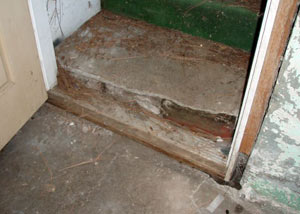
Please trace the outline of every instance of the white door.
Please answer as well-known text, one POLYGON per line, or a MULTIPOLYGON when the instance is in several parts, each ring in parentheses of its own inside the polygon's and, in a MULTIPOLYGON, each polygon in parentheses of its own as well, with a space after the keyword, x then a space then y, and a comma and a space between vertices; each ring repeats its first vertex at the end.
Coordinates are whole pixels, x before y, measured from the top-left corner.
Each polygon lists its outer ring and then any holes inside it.
POLYGON ((2 149, 5 145, 44 102, 47 98, 47 94, 45 88, 37 49, 27 0, 1 0, 0 3, 0 149, 2 149))

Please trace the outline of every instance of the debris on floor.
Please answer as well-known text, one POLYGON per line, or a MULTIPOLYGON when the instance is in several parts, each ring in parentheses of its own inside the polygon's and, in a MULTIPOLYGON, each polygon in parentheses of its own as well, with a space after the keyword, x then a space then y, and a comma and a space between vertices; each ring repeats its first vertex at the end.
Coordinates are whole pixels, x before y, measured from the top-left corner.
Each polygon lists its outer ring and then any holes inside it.
POLYGON ((116 134, 81 118, 72 115, 49 104, 45 104, 0 153, 0 213, 41 213, 45 214, 60 213, 91 213, 116 214, 129 213, 190 214, 208 213, 212 211, 217 214, 232 213, 262 213, 259 207, 240 198, 237 191, 227 186, 221 186, 217 184, 206 174, 190 167, 127 138, 116 134), (87 131, 83 131, 83 127, 88 127, 87 131))

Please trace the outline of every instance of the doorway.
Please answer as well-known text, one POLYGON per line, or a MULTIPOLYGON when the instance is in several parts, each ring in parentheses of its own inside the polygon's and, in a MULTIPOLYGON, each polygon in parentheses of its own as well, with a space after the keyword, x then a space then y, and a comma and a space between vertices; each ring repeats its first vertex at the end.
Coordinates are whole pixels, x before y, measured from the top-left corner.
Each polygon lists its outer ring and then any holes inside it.
MULTIPOLYGON (((224 178, 226 173, 228 157, 245 86, 251 55, 249 51, 223 44, 218 41, 188 34, 174 29, 164 28, 109 11, 104 10, 91 19, 74 34, 61 43, 56 49, 56 53, 59 67, 59 87, 50 92, 50 102, 62 107, 72 112, 118 132, 126 135, 188 163, 200 168, 216 177, 224 178)), ((211 2, 203 1, 202 6, 211 2)), ((237 5, 226 5, 231 8, 237 5)), ((146 9, 151 11, 150 6, 146 9)))

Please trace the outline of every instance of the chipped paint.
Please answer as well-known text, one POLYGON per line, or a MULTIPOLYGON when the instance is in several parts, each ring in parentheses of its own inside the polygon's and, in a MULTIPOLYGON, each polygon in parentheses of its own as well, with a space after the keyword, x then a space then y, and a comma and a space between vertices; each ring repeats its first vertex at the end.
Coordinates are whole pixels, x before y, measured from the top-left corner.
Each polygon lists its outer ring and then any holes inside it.
POLYGON ((245 194, 249 199, 256 200, 272 201, 272 204, 276 203, 285 205, 296 210, 300 210, 300 117, 300 26, 300 13, 298 15, 288 46, 275 88, 274 92, 272 96, 269 108, 265 118, 254 149, 252 153, 245 173, 242 181, 245 194))
MULTIPOLYGON (((282 203, 280 204, 272 203, 272 205, 276 207, 277 206, 283 208, 287 212, 288 209, 286 207, 282 207, 281 204, 283 204, 287 206, 287 207, 291 207, 298 210, 300 209, 300 199, 299 195, 288 188, 282 187, 282 188, 277 185, 274 185, 274 181, 270 181, 264 178, 251 177, 248 181, 252 183, 251 184, 248 188, 248 192, 250 188, 250 192, 248 193, 248 197, 250 194, 250 199, 257 198, 254 194, 260 194, 262 198, 263 197, 270 197, 272 194, 272 198, 278 202, 282 203)), ((291 212, 294 210, 290 210, 291 212)), ((263 199, 266 200, 266 198, 263 199)))

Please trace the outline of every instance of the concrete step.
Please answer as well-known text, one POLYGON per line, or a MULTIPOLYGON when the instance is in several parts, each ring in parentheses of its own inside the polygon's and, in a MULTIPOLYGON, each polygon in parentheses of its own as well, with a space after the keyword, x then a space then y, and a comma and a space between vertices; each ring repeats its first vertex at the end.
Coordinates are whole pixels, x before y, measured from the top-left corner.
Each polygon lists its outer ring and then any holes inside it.
POLYGON ((250 51, 253 45, 257 26, 260 18, 259 14, 267 0, 181 0, 125 0, 102 0, 102 4, 103 8, 116 13, 139 19, 156 25, 178 30, 195 36, 199 36, 204 38, 223 43, 230 46, 250 51))
POLYGON ((230 142, 232 137, 236 119, 239 111, 247 72, 249 54, 243 51, 176 31, 166 29, 148 24, 144 22, 131 19, 113 14, 107 11, 103 11, 94 17, 56 48, 57 59, 61 70, 67 71, 71 75, 87 87, 110 95, 123 102, 135 102, 148 111, 173 123, 194 132, 200 133, 212 140, 216 141, 221 139, 230 142))
POLYGON ((172 156, 189 163, 219 178, 223 178, 225 173, 227 157, 231 142, 237 116, 240 108, 247 72, 249 57, 247 52, 176 31, 159 27, 140 21, 120 16, 107 11, 103 11, 86 23, 76 32, 56 47, 56 54, 59 68, 58 87, 49 92, 50 102, 80 116, 151 146, 172 156))

